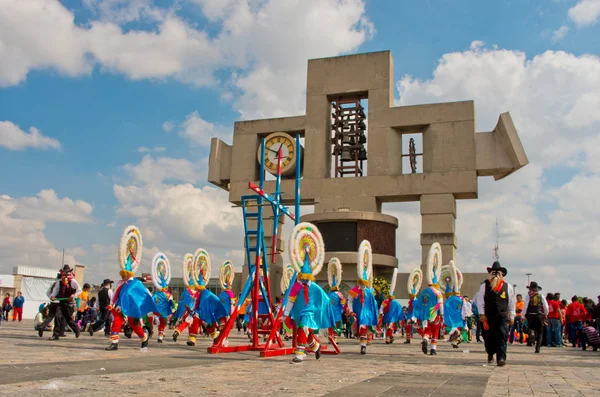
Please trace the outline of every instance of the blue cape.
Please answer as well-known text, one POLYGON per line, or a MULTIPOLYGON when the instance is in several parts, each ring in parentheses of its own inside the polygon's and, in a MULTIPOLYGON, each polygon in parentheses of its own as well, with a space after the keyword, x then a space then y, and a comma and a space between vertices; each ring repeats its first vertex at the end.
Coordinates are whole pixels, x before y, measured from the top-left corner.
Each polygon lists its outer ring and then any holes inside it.
POLYGON ((226 291, 222 291, 219 295, 219 298, 225 308, 227 309, 228 315, 230 315, 231 305, 231 299, 229 295, 226 291))
POLYGON ((333 315, 335 322, 341 321, 342 320, 342 316, 344 309, 343 305, 341 304, 341 300, 336 291, 331 291, 333 292, 329 292, 329 295, 330 303, 332 307, 333 315))
POLYGON ((181 319, 181 318, 185 312, 186 308, 186 306, 190 307, 192 310, 195 306, 195 302, 194 298, 190 294, 187 287, 185 287, 178 303, 178 307, 175 315, 177 319, 181 319))
POLYGON ((169 300, 165 292, 161 291, 155 291, 153 295, 153 299, 155 303, 158 308, 161 317, 168 317, 172 312, 174 305, 173 299, 169 300))
POLYGON ((413 317, 416 317, 420 322, 427 321, 432 321, 436 318, 437 314, 437 308, 438 298, 436 294, 431 287, 429 287, 420 292, 417 298, 413 303, 413 317))
MULTIPOLYGON (((260 301, 259 300, 258 310, 258 314, 264 314, 264 315, 268 314, 268 308, 264 300, 260 301)), ((250 303, 247 308, 246 313, 244 316, 244 320, 245 322, 249 322, 250 321, 253 308, 253 304, 251 303, 250 303)))
POLYGON ((309 286, 308 292, 309 302, 305 302, 303 289, 299 291, 296 300, 290 313, 290 317, 295 321, 298 327, 307 327, 314 330, 322 329, 326 329, 335 325, 335 319, 329 297, 321 287, 312 281, 309 286))
POLYGON ((387 313, 384 314, 383 318, 383 322, 384 324, 388 324, 395 323, 399 321, 403 318, 403 314, 401 305, 396 300, 392 300, 390 303, 390 307, 387 313))
POLYGON ((463 300, 458 296, 450 296, 445 300, 444 305, 444 324, 452 328, 465 328, 465 322, 462 318, 462 314, 463 300))
POLYGON ((127 281, 120 289, 117 301, 117 307, 118 305, 125 316, 132 318, 141 318, 151 312, 160 312, 150 293, 143 284, 142 282, 134 278, 127 281))
POLYGON ((369 288, 365 288, 363 291, 364 299, 364 307, 360 301, 360 297, 355 298, 353 301, 353 311, 356 315, 358 325, 377 326, 378 324, 378 313, 377 306, 373 292, 373 290, 369 288))
POLYGON ((221 301, 214 293, 207 289, 200 291, 200 296, 196 310, 197 313, 202 322, 208 324, 214 324, 219 322, 217 321, 223 317, 229 317, 229 310, 225 308, 225 307, 221 301))

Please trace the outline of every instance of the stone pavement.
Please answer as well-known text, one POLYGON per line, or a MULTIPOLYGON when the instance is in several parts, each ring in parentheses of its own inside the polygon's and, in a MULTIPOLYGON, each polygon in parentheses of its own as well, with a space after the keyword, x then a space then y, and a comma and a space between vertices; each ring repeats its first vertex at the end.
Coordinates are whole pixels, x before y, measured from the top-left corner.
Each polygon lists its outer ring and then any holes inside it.
MULTIPOLYGON (((509 346, 508 365, 502 368, 487 364, 483 345, 463 344, 455 350, 446 342, 440 342, 438 356, 426 356, 420 351, 419 338, 409 345, 403 345, 400 338, 391 346, 378 340, 368 347, 367 355, 361 356, 355 340, 341 340, 342 355, 324 355, 318 362, 310 355, 303 364, 289 365, 290 356, 261 359, 256 352, 211 355, 205 352, 210 342, 208 338, 200 338, 196 348, 186 347, 184 337, 177 343, 167 340, 161 346, 153 340, 147 352, 140 352, 138 340, 122 338, 119 352, 106 352, 102 349, 110 342, 101 333, 91 337, 86 333, 76 340, 72 334, 57 342, 38 337, 29 320, 21 324, 3 322, 0 328, 0 395, 39 395, 50 396, 77 395, 112 397, 131 394, 149 396, 179 395, 276 396, 434 396, 600 396, 600 352, 582 351, 570 348, 546 348, 537 356, 529 347, 518 345, 509 346)), ((248 341, 235 332, 230 344, 242 344, 248 341)))

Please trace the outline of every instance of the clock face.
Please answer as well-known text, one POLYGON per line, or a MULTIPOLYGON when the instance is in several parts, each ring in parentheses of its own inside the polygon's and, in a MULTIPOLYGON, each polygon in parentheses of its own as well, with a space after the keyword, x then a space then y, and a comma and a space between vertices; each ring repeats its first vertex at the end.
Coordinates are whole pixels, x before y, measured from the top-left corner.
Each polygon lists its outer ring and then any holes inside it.
MULTIPOLYGON (((282 173, 284 173, 295 166, 296 147, 294 139, 286 133, 274 133, 265 138, 265 144, 264 165, 266 170, 273 174, 277 174, 278 154, 281 149, 281 161, 282 173)), ((260 162, 260 146, 258 152, 258 157, 260 162)))

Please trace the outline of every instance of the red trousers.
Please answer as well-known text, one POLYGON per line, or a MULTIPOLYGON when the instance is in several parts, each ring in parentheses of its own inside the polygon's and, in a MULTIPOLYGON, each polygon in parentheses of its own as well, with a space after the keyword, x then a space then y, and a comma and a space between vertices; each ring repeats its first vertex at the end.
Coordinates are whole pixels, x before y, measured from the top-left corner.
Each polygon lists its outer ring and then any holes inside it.
POLYGON ((441 319, 439 315, 432 321, 428 321, 426 326, 424 330, 424 338, 429 339, 430 339, 433 344, 436 344, 441 324, 441 319))
POLYGON ((385 335, 387 340, 389 341, 394 339, 393 336, 394 331, 396 330, 396 326, 395 323, 390 323, 392 324, 388 324, 385 335))
POLYGON ((305 354, 305 348, 312 352, 316 352, 320 345, 318 340, 314 335, 313 330, 302 327, 297 328, 296 341, 296 347, 295 356, 299 357, 305 354))
POLYGON ((13 321, 15 321, 18 317, 18 321, 21 322, 22 320, 22 318, 23 308, 17 308, 13 307, 13 321))
MULTIPOLYGON (((125 318, 123 314, 119 311, 113 310, 113 321, 111 329, 111 340, 118 340, 120 331, 122 327, 125 322, 125 318)), ((145 333, 143 328, 141 324, 141 319, 136 319, 128 317, 127 321, 133 332, 141 339, 145 338, 145 333)))
MULTIPOLYGON (((166 318, 162 317, 159 317, 159 321, 158 332, 159 335, 164 335, 164 331, 166 327, 166 318)), ((149 316, 148 319, 149 324, 152 329, 153 327, 154 322, 154 318, 153 316, 149 316)))
POLYGON ((176 329, 179 334, 183 333, 184 330, 189 327, 189 335, 194 337, 198 335, 200 324, 200 320, 197 316, 193 316, 192 322, 190 323, 186 321, 182 321, 176 329))

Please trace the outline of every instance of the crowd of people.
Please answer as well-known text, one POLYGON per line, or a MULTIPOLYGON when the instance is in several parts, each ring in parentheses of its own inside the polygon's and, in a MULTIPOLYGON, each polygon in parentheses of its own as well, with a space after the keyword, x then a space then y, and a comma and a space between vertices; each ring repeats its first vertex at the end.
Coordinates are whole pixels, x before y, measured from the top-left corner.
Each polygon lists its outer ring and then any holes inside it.
POLYGON ((11 300, 10 293, 6 293, 2 303, 2 312, 0 315, 0 324, 2 320, 9 321, 11 312, 12 310, 12 321, 15 322, 15 321, 22 322, 23 310, 25 300, 20 290, 15 297, 11 300))

